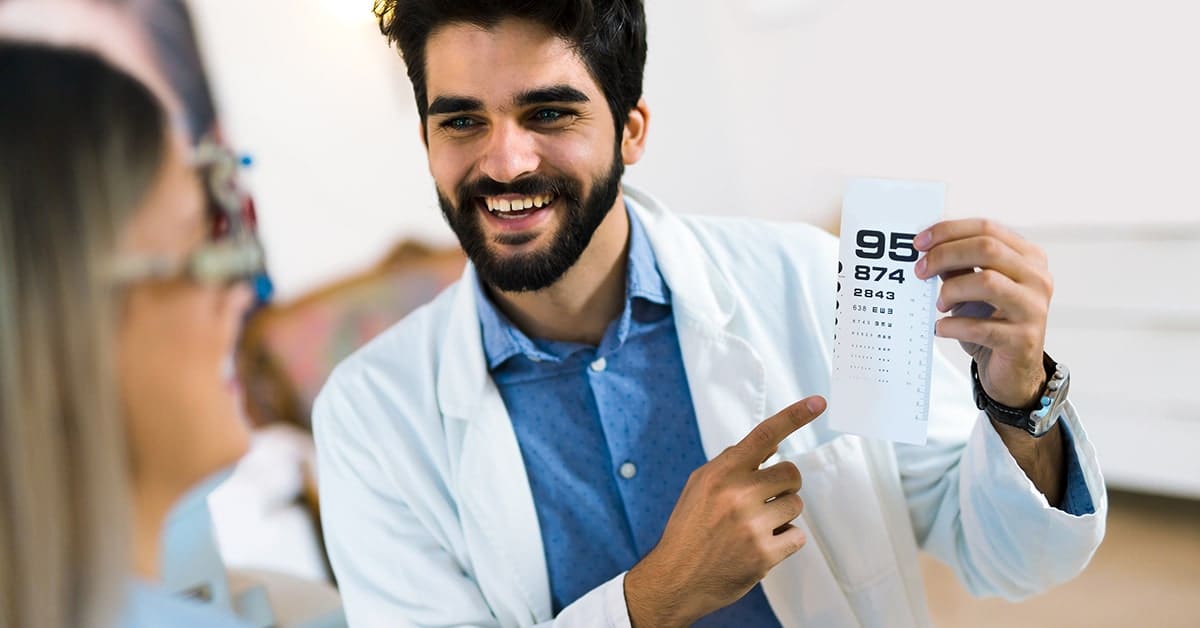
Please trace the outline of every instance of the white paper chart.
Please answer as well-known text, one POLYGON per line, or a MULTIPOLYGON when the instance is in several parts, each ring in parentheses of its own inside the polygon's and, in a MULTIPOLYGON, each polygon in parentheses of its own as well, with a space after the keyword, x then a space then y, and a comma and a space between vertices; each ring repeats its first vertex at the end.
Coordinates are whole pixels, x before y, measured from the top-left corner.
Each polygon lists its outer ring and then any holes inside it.
POLYGON ((940 220, 944 209, 945 186, 941 183, 852 178, 847 185, 843 201, 833 352, 833 376, 828 409, 830 427, 838 431, 902 443, 925 444, 927 434, 937 278, 921 282, 912 272, 919 255, 912 242, 917 234, 940 220))

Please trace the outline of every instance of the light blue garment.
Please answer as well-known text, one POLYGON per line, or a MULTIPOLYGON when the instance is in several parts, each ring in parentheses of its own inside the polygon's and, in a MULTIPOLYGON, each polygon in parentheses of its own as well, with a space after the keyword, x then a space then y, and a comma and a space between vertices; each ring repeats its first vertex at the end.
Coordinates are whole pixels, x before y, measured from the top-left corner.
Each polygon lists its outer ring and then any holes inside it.
MULTIPOLYGON (((656 545, 690 473, 707 461, 701 442, 672 314, 670 292, 656 266, 654 254, 638 220, 631 213, 625 305, 620 316, 609 325, 598 347, 582 344, 531 339, 507 321, 476 281, 482 334, 489 367, 510 414, 530 482, 544 546, 554 613, 633 566, 656 545)), ((701 620, 696 626, 779 626, 759 584, 739 601, 701 620)))
POLYGON ((162 587, 168 591, 188 591, 203 588, 214 607, 225 609, 234 607, 224 564, 218 548, 207 500, 212 491, 230 476, 232 469, 225 469, 202 481, 176 502, 164 522, 160 550, 160 578, 162 587))
POLYGON ((138 581, 131 581, 128 588, 126 606, 115 628, 254 628, 252 624, 245 623, 233 615, 197 601, 171 594, 157 587, 138 581))

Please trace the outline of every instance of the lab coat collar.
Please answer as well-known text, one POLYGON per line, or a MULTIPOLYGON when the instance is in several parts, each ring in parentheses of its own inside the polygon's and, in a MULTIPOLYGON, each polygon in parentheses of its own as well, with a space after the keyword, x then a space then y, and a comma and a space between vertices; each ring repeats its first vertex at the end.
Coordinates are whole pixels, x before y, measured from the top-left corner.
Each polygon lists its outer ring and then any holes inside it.
POLYGON ((629 185, 624 185, 624 194, 627 202, 637 215, 656 255, 660 271, 672 292, 672 306, 683 310, 690 317, 719 328, 726 327, 736 310, 736 301, 725 277, 713 263, 710 256, 679 218, 666 209, 656 198, 629 185))

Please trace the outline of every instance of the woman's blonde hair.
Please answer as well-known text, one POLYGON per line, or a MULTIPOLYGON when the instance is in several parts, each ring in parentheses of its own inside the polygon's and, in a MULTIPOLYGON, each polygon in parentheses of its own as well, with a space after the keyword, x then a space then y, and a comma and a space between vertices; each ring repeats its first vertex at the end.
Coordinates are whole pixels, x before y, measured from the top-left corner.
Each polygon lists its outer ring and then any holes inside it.
POLYGON ((129 534, 129 459, 116 385, 112 347, 118 303, 105 276, 123 227, 155 180, 166 150, 166 115, 148 88, 89 52, 31 44, 0 42, 0 474, 0 628, 91 626, 111 622, 125 588, 131 562, 129 534))

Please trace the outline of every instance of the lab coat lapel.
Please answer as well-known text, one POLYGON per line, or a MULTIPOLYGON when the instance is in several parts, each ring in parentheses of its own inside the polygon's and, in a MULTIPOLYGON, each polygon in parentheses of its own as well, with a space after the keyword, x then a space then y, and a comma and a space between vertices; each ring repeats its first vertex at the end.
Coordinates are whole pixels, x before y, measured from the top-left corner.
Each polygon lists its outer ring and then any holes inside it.
POLYGON ((763 362, 750 344, 727 329, 735 313, 736 301, 725 278, 691 231, 649 195, 627 186, 625 193, 647 233, 661 273, 670 290, 680 347, 703 447, 707 458, 711 459, 746 435, 765 416, 765 374, 763 362))
POLYGON ((534 502, 516 436, 502 398, 487 369, 475 299, 473 268, 469 265, 457 287, 457 292, 441 349, 437 380, 438 400, 447 424, 447 434, 458 434, 459 451, 454 455, 457 493, 461 501, 460 515, 480 586, 502 624, 527 624, 551 618, 548 576, 534 502))

